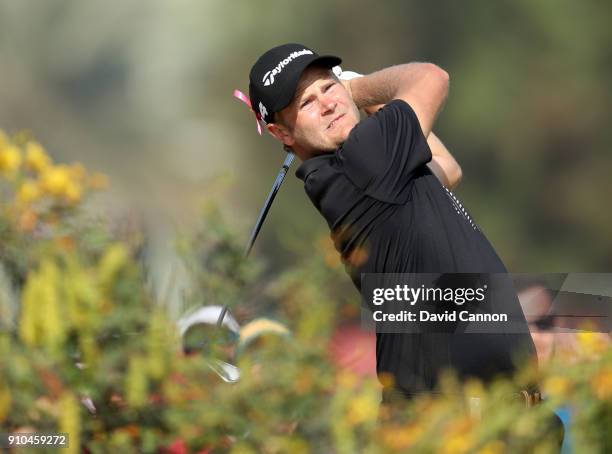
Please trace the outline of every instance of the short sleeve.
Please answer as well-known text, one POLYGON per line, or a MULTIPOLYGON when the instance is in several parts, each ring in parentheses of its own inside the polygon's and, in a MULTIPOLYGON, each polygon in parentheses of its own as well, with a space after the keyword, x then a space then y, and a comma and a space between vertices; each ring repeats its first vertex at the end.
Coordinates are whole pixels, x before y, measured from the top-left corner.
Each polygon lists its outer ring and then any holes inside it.
POLYGON ((391 203, 405 203, 413 179, 421 167, 431 160, 431 152, 414 111, 405 101, 396 99, 386 105, 375 114, 359 123, 351 132, 346 141, 337 153, 337 159, 347 178, 371 197, 391 203))

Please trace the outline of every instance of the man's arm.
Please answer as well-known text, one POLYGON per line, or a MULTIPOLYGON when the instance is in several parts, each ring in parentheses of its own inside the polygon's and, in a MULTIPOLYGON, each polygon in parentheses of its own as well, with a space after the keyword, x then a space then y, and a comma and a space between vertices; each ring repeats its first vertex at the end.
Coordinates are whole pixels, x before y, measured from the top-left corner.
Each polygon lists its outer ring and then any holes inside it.
POLYGON ((432 159, 427 165, 432 172, 438 179, 442 185, 450 189, 454 189, 461 181, 462 177, 462 172, 461 167, 445 146, 436 135, 432 131, 427 138, 427 142, 432 153, 432 159))
POLYGON ((428 137, 436 118, 446 98, 448 91, 448 74, 443 70, 435 65, 428 63, 410 63, 387 68, 362 77, 351 79, 346 85, 352 97, 358 108, 362 108, 379 104, 385 104, 394 99, 401 99, 407 102, 415 112, 425 137, 428 137))
POLYGON ((384 69, 366 76, 362 76, 356 73, 352 73, 349 79, 342 80, 357 106, 370 115, 376 112, 385 104, 394 99, 403 99, 409 104, 415 112, 432 153, 432 161, 428 163, 428 167, 445 187, 452 189, 458 185, 462 177, 462 172, 460 166, 444 145, 431 130, 436 117, 444 102, 448 91, 448 74, 436 66, 428 63, 411 63, 384 69))
MULTIPOLYGON (((435 134, 432 130, 427 137, 427 142, 432 154, 432 159, 427 165, 432 172, 438 179, 442 185, 450 189, 454 189, 461 182, 462 176, 462 169, 450 152, 435 134)), ((367 106, 363 107, 364 112, 369 116, 373 114, 383 107, 382 103, 377 105, 367 106)))

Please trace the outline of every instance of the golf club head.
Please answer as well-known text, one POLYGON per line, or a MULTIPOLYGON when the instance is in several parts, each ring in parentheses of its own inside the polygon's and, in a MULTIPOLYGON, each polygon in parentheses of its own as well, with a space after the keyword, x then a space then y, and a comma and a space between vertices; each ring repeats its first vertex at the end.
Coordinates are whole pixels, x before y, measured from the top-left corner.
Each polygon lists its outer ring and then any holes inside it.
POLYGON ((241 378, 240 370, 235 366, 226 362, 218 360, 207 361, 208 367, 216 373, 221 379, 227 383, 236 383, 241 378))
POLYGON ((207 366, 226 383, 236 383, 240 378, 240 372, 237 367, 219 358, 220 356, 233 362, 234 354, 230 351, 235 349, 240 336, 240 326, 231 314, 227 313, 221 318, 222 313, 227 312, 227 307, 221 306, 204 306, 186 314, 177 321, 177 327, 182 338, 183 352, 187 354, 195 353, 202 354, 207 366))

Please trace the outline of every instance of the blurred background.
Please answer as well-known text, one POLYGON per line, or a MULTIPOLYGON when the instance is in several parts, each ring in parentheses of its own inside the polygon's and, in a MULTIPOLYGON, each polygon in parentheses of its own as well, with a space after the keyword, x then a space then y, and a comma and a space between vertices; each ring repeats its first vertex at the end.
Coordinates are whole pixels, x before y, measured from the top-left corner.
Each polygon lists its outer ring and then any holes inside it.
MULTIPOLYGON (((300 42, 322 53, 334 53, 344 58, 343 68, 365 73, 395 64, 412 61, 432 61, 448 71, 451 78, 450 95, 434 129, 461 163, 465 177, 457 192, 512 272, 601 272, 612 268, 611 154, 612 74, 612 4, 606 1, 522 0, 456 2, 452 1, 289 1, 150 0, 144 1, 0 0, 0 126, 10 133, 27 130, 43 144, 57 161, 80 161, 89 168, 109 173, 112 189, 102 208, 122 213, 139 212, 148 226, 163 264, 171 254, 173 233, 198 221, 198 205, 210 190, 211 178, 221 175, 231 179, 230 190, 219 193, 220 202, 246 238, 285 155, 280 146, 269 135, 257 136, 253 114, 231 95, 235 87, 247 92, 249 67, 263 51, 284 42, 300 42)), ((328 229, 305 195, 293 167, 271 211, 254 253, 266 258, 269 274, 300 259, 328 229)))

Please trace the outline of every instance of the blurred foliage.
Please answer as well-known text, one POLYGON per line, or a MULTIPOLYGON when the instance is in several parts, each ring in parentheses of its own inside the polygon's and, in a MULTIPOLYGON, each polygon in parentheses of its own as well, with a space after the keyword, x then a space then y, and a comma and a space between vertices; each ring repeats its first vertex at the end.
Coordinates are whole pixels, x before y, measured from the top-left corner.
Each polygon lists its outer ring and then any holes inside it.
MULTIPOLYGON (((586 333, 579 336, 579 350, 570 358, 562 358, 538 372, 531 364, 512 381, 497 382, 487 389, 476 381, 459 384, 448 374, 438 395, 423 396, 404 408, 379 407, 379 384, 337 368, 328 356, 328 341, 346 301, 338 294, 335 282, 343 272, 327 238, 303 262, 271 278, 265 289, 279 319, 287 321, 291 336, 268 334, 239 355, 240 381, 229 386, 211 370, 204 355, 182 355, 180 339, 162 304, 155 304, 148 291, 134 244, 113 237, 106 227, 78 217, 89 190, 85 184, 78 200, 65 188, 92 177, 84 169, 61 180, 64 184, 44 188, 45 174, 31 163, 41 161, 50 169, 71 169, 45 159, 31 160, 32 156, 47 156, 38 143, 4 136, 0 154, 2 166, 1 262, 4 274, 13 278, 3 280, 0 295, 0 431, 69 432, 71 453, 85 447, 91 453, 124 452, 338 453, 435 452, 445 453, 551 452, 555 447, 546 426, 552 409, 564 404, 573 410, 572 436, 577 447, 586 452, 611 452, 612 440, 609 430, 612 420, 612 355, 606 343, 586 333), (543 384, 550 398, 543 404, 527 410, 508 396, 535 380, 543 384), (41 186, 38 198, 20 196, 25 181, 41 186), (471 412, 468 404, 473 397, 481 397, 481 417, 471 412), (36 213, 35 220, 24 224, 21 216, 29 209, 36 213)), ((182 239, 183 254, 197 276, 191 296, 202 304, 226 302, 235 310, 250 303, 241 299, 241 288, 250 286, 260 266, 243 263, 239 236, 228 229, 213 203, 205 208, 205 222, 191 238, 182 239)))

